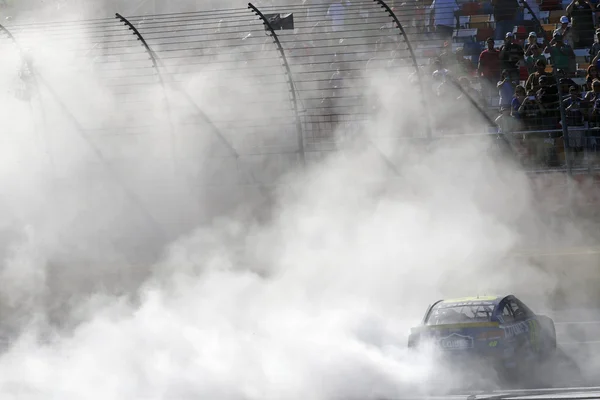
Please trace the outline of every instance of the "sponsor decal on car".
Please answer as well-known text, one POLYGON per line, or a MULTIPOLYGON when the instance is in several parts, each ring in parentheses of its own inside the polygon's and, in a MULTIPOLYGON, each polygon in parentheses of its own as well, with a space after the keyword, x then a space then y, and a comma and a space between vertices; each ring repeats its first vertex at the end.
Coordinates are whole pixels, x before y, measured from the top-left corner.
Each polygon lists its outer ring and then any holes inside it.
POLYGON ((504 330, 505 338, 511 338, 522 334, 529 333, 531 325, 531 320, 527 320, 511 324, 506 324, 500 327, 504 330))
POLYGON ((504 330, 494 329, 492 330, 485 330, 477 334, 477 335, 476 339, 480 341, 486 341, 496 339, 500 339, 504 337, 504 330))
POLYGON ((461 335, 456 333, 454 333, 446 337, 441 338, 439 341, 440 346, 444 349, 451 350, 462 350, 466 349, 473 348, 473 338, 468 336, 461 335))

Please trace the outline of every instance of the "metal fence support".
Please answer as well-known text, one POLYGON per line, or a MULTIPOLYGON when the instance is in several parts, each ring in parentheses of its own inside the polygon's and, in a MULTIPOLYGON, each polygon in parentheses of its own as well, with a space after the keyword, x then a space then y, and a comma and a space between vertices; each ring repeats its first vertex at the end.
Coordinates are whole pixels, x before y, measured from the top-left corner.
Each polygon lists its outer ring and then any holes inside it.
POLYGON ((544 30, 542 25, 536 14, 531 8, 529 4, 528 4, 526 0, 520 0, 519 2, 529 13, 537 28, 538 34, 542 36, 544 40, 544 44, 546 44, 548 40, 546 31, 544 30))
MULTIPOLYGON (((175 82, 170 81, 169 83, 177 90, 184 95, 185 98, 196 111, 197 115, 200 116, 205 123, 210 126, 213 132, 221 142, 230 152, 233 157, 239 158, 239 154, 233 146, 211 120, 197 104, 185 89, 181 87, 175 82)), ((165 67, 164 66, 160 58, 152 49, 135 26, 123 16, 117 13, 116 18, 120 20, 133 31, 136 36, 140 40, 151 58, 154 67, 160 80, 161 85, 165 86, 160 69, 165 67)))
POLYGON ((138 30, 129 20, 118 13, 116 13, 115 18, 121 21, 124 25, 128 27, 142 44, 151 60, 153 68, 155 71, 159 80, 163 92, 164 102, 165 104, 171 137, 171 147, 174 168, 177 169, 177 159, 175 130, 172 115, 171 108, 168 96, 163 77, 157 63, 157 60, 154 53, 138 30))
POLYGON ((292 98, 292 102, 295 118, 298 142, 298 149, 300 157, 300 160, 303 166, 306 164, 305 155, 303 131, 298 108, 298 104, 295 85, 291 71, 285 52, 273 27, 270 22, 252 3, 248 3, 248 8, 252 10, 263 22, 263 23, 268 30, 276 45, 282 59, 285 68, 290 91, 292 98))
POLYGON ((429 112, 429 107, 426 107, 426 95, 425 88, 418 62, 410 41, 402 25, 392 9, 382 0, 372 0, 376 3, 380 5, 380 7, 384 9, 393 20, 405 41, 407 45, 410 55, 412 59, 419 83, 421 91, 422 99, 423 106, 426 111, 427 115, 426 132, 427 138, 431 139, 432 135, 431 120, 429 112))

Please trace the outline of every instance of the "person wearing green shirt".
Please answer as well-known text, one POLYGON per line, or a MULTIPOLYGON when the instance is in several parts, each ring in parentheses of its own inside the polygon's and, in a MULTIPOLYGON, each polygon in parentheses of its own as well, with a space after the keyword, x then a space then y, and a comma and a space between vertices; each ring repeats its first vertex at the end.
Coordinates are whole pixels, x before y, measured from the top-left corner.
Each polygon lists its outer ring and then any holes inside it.
POLYGON ((529 55, 525 57, 525 64, 527 68, 529 75, 537 71, 536 64, 537 61, 540 60, 546 64, 546 57, 541 53, 541 49, 537 44, 533 44, 528 48, 529 55))
POLYGON ((556 69, 562 69, 568 72, 568 73, 572 72, 572 65, 575 60, 575 55, 572 47, 564 43, 562 39, 562 35, 555 33, 553 38, 545 48, 544 53, 550 54, 553 67, 556 69))

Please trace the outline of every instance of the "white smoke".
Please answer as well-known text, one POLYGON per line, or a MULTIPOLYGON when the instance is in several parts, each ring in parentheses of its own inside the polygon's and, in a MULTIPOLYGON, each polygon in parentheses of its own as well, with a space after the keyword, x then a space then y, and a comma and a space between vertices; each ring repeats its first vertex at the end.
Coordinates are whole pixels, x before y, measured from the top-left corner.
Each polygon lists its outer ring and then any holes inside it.
MULTIPOLYGON (((303 170, 293 169, 272 184, 278 187, 266 198, 257 188, 203 186, 209 172, 183 163, 174 169, 167 135, 146 137, 145 141, 123 138, 93 142, 115 158, 101 160, 79 134, 57 100, 90 125, 101 124, 115 107, 109 94, 87 74, 74 74, 49 60, 65 58, 50 52, 37 55, 37 67, 56 95, 43 88, 39 99, 46 106, 47 126, 41 131, 51 150, 34 137, 26 104, 4 91, 0 107, 9 142, 1 149, 0 184, 3 188, 0 303, 2 330, 10 343, 0 357, 0 392, 2 399, 172 399, 211 398, 220 399, 381 398, 429 391, 433 379, 435 389, 452 390, 469 381, 465 376, 439 364, 432 352, 412 353, 406 349, 408 329, 418 323, 429 303, 444 297, 513 293, 544 304, 560 282, 555 273, 506 256, 529 235, 543 232, 526 176, 509 162, 490 153, 490 140, 449 140, 426 147, 406 141, 358 141, 343 151, 326 154, 303 170), (379 147, 400 173, 396 175, 374 146, 379 147), (258 216, 256 203, 269 206, 267 215, 258 216), (190 176, 197 177, 197 188, 190 187, 190 176), (20 153, 35 147, 38 153, 20 153)), ((377 80, 374 88, 395 106, 369 124, 365 135, 375 138, 390 137, 398 126, 423 128, 415 86, 398 97, 377 80)), ((201 141, 203 146, 188 149, 191 154, 204 155, 213 148, 201 141)), ((250 110, 232 96, 230 112, 250 110)), ((199 93, 201 103, 210 104, 214 92, 199 93)), ((148 92, 160 112, 161 93, 148 92)), ((235 86, 237 79, 229 73, 219 78, 235 86)), ((2 64, 0 79, 12 74, 2 64)), ((0 54, 15 55, 14 51, 3 47, 0 54)), ((463 104, 456 106, 456 113, 465 113, 463 104)), ((188 115, 175 115, 178 122, 188 115)))

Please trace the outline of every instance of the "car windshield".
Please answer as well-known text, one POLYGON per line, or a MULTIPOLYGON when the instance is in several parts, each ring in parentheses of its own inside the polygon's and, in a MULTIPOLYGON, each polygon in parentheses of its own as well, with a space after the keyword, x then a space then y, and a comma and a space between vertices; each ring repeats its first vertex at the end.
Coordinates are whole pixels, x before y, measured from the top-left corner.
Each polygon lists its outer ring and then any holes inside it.
POLYGON ((490 322, 494 306, 492 303, 484 302, 447 303, 442 302, 435 305, 430 312, 425 325, 436 325, 461 323, 484 322, 490 322))

